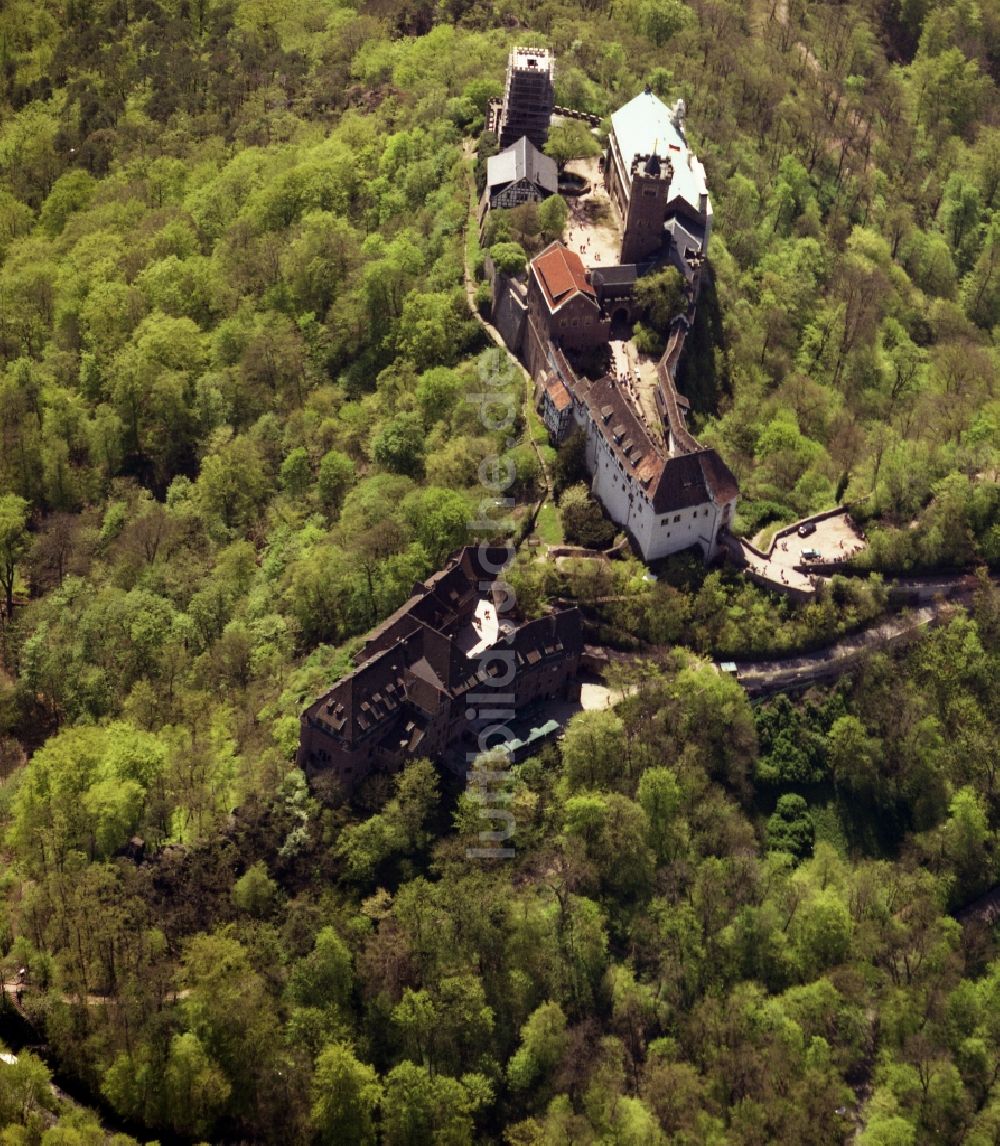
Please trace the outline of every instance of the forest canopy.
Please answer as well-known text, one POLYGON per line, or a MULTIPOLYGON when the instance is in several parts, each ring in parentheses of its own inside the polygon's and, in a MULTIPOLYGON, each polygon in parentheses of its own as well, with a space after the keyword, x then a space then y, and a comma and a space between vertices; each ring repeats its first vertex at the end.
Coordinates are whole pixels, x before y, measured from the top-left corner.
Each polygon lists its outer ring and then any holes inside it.
MULTIPOLYGON (((991 582, 905 653, 874 655, 834 686, 756 704, 707 657, 765 655, 822 644, 879 616, 888 597, 880 576, 837 579, 805 607, 683 562, 656 584, 633 560, 596 570, 521 561, 511 574, 527 613, 558 595, 609 597, 598 631, 657 653, 615 684, 621 704, 574 718, 559 743, 510 770, 517 857, 507 864, 472 864, 464 850, 482 828, 481 808, 422 759, 336 806, 319 800, 294 764, 301 706, 348 670, 356 642, 468 537, 485 456, 512 460, 515 533, 525 527, 552 465, 567 530, 603 537, 570 450, 555 458, 526 409, 509 435, 485 428, 472 401, 486 338, 470 307, 463 273, 480 259, 469 223, 487 108, 514 43, 543 43, 556 54, 556 102, 602 119, 644 88, 687 103, 689 139, 705 165, 716 214, 704 289, 679 376, 700 441, 717 449, 741 482, 737 529, 747 534, 847 500, 870 534, 865 574, 966 569, 1000 560, 998 350, 1000 319, 1000 4, 682 0, 400 3, 396 0, 9 0, 0 9, 0 817, 4 866, 0 950, 6 982, 24 968, 22 1007, 45 1038, 49 1067, 29 1053, 0 1068, 0 1120, 10 1143, 106 1141, 94 1117, 55 1100, 48 1068, 83 1094, 118 1138, 308 1143, 702 1144, 995 1142, 1000 1134, 1000 957, 994 928, 959 913, 998 883, 999 610, 991 582)), ((565 211, 549 208, 499 220, 489 250, 510 271, 565 226, 565 211)), ((669 276, 643 302, 665 320, 679 303, 669 276)), ((561 161, 583 146, 569 128, 553 139, 561 161)), ((512 371, 500 388, 520 409, 524 380, 512 371)))

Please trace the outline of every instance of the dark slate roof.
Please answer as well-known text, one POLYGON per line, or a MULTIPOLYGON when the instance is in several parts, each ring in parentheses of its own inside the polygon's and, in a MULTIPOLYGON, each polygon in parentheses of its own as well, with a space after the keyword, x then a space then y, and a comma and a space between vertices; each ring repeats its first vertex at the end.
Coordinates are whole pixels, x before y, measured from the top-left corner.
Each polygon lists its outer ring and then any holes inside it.
POLYGON ((697 456, 701 465, 706 482, 713 495, 715 502, 719 504, 734 500, 738 497, 739 491, 737 480, 729 468, 718 454, 712 449, 707 449, 697 456))
MULTIPOLYGON (((383 738, 387 749, 404 751, 418 743, 424 729, 424 719, 437 711, 448 696, 458 698, 478 684, 482 660, 466 656, 454 638, 458 623, 468 619, 485 592, 500 579, 514 554, 507 546, 468 546, 453 554, 444 568, 417 586, 407 603, 370 634, 359 666, 308 707, 305 716, 345 746, 374 737, 383 738)), ((582 649, 582 630, 578 611, 571 610, 520 626, 511 639, 520 659, 528 663, 582 649)))
POLYGON ((403 640, 422 624, 439 631, 447 630, 472 613, 481 594, 498 576, 497 570, 511 560, 510 552, 505 546, 466 546, 452 554, 443 569, 435 573, 424 582, 415 584, 411 597, 379 625, 367 634, 363 648, 356 656, 356 661, 361 662, 403 640))
POLYGON ((558 175, 555 161, 538 150, 527 138, 523 136, 505 150, 487 159, 487 189, 491 191, 521 180, 526 180, 550 194, 555 194, 558 189, 558 175))
POLYGON ((400 643, 374 657, 335 684, 331 690, 307 708, 307 715, 334 737, 347 743, 353 743, 386 726, 399 713, 406 698, 405 680, 407 669, 404 645, 400 643))
POLYGON ((582 615, 578 608, 571 608, 552 614, 548 614, 518 627, 509 640, 509 645, 514 650, 518 663, 530 667, 544 660, 557 660, 583 651, 583 640, 582 615))
MULTIPOLYGON (((449 556, 449 564, 456 561, 466 571, 466 575, 472 580, 491 583, 501 577, 514 560, 516 553, 512 546, 484 544, 466 546, 449 556)), ((480 583, 477 587, 481 590, 487 588, 485 584, 480 583)))
POLYGON ((662 470, 663 462, 659 449, 650 436, 645 425, 637 415, 628 396, 619 383, 607 375, 595 381, 582 378, 577 380, 577 393, 588 408, 594 425, 628 472, 643 485, 650 497, 662 470))
POLYGON ((666 458, 661 474, 651 495, 653 507, 659 515, 688 508, 710 501, 710 495, 698 456, 689 454, 666 458))
POLYGON ((665 227, 670 233, 677 249, 682 257, 702 253, 705 248, 705 228, 703 223, 693 221, 680 215, 676 215, 666 221, 665 227))
POLYGON ((597 267, 591 269, 591 281, 600 294, 600 288, 608 286, 629 286, 635 283, 638 276, 638 268, 636 264, 620 264, 620 265, 597 267))
POLYGON ((627 473, 641 483, 657 515, 675 512, 711 501, 720 504, 737 498, 738 490, 735 478, 714 449, 697 447, 693 452, 666 457, 662 449, 650 436, 645 425, 637 415, 627 394, 612 378, 606 376, 596 381, 577 379, 577 393, 588 408, 594 425, 623 465, 627 473))
POLYGON ((405 721, 389 728, 380 741, 380 750, 392 757, 402 758, 417 754, 425 733, 427 721, 419 711, 407 712, 405 721))

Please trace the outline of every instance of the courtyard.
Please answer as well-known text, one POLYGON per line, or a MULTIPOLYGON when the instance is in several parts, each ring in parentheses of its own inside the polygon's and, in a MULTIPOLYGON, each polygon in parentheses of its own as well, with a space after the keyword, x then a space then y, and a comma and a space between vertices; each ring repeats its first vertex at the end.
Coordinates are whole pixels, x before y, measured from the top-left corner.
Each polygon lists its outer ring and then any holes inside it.
POLYGON ((582 195, 565 197, 569 210, 565 235, 565 245, 580 255, 587 268, 618 265, 621 243, 621 233, 614 207, 603 185, 603 178, 597 157, 569 161, 564 171, 580 176, 589 183, 589 190, 582 195))

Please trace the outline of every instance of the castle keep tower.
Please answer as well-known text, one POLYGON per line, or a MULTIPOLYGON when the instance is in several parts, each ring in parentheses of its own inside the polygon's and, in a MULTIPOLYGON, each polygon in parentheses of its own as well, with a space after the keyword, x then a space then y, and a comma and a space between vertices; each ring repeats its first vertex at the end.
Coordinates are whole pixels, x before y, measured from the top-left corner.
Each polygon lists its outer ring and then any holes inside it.
POLYGON ((546 49, 516 47, 510 51, 499 129, 499 145, 502 150, 517 142, 524 135, 540 150, 545 144, 554 103, 554 59, 546 49))
POLYGON ((623 264, 637 263, 658 251, 662 245, 669 190, 673 172, 671 163, 654 152, 649 155, 634 157, 630 165, 629 182, 620 201, 623 211, 623 230, 621 260, 623 264))
POLYGON ((623 264, 640 262, 659 253, 667 254, 690 282, 695 278, 699 261, 706 254, 712 226, 712 212, 703 165, 689 149, 685 137, 686 107, 680 99, 671 110, 648 88, 612 115, 608 149, 604 159, 604 180, 607 191, 619 210, 623 229, 621 260, 623 264))

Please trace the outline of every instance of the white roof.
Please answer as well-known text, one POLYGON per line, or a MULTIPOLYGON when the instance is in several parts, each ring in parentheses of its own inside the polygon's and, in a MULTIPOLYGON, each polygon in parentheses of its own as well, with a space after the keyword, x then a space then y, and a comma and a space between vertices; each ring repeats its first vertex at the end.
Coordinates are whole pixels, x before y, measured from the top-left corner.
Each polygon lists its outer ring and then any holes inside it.
POLYGON ((501 633, 501 626, 495 605, 487 599, 479 599, 471 623, 458 634, 456 642, 468 658, 473 658, 479 656, 499 641, 501 633))
POLYGON ((487 186, 491 188, 503 184, 514 182, 517 177, 516 157, 512 147, 487 158, 487 186))
POLYGON ((531 67, 536 67, 541 71, 551 71, 553 61, 547 49, 543 48, 537 48, 515 47, 511 52, 511 59, 515 68, 524 69, 531 67))
MULTIPOLYGON (((673 174, 667 199, 679 197, 685 200, 696 211, 700 210, 700 195, 707 195, 707 186, 704 165, 690 152, 685 149, 683 153, 672 160, 673 174)), ((707 203, 707 214, 712 215, 711 203, 707 203)))
POLYGON ((671 149, 687 149, 685 142, 674 124, 670 110, 656 95, 645 90, 611 115, 611 123, 624 161, 627 166, 636 155, 649 155, 655 153, 662 157, 671 155, 671 149))
MULTIPOLYGON (((627 170, 636 155, 646 156, 654 153, 671 161, 673 172, 668 198, 680 197, 690 204, 695 211, 700 210, 700 196, 708 193, 704 166, 689 149, 684 138, 678 130, 671 111, 656 95, 649 91, 644 91, 611 115, 612 128, 627 170)), ((710 203, 707 214, 711 214, 710 203)))

